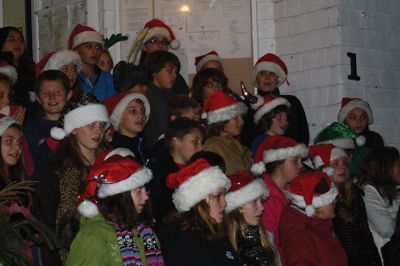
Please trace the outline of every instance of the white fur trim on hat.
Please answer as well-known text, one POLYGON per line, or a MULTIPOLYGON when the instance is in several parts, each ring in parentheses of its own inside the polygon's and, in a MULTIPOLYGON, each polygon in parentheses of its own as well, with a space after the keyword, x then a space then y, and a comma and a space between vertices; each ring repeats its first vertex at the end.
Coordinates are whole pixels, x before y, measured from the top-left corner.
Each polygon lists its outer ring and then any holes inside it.
POLYGON ((221 59, 218 55, 212 54, 208 54, 201 59, 196 66, 196 72, 200 71, 204 64, 205 64, 210 61, 217 61, 221 63, 222 65, 221 59))
POLYGON ((15 67, 14 67, 10 65, 6 65, 8 66, 4 66, 0 67, 0 73, 1 73, 7 76, 10 80, 12 84, 15 84, 16 80, 17 82, 18 75, 16 70, 15 67))
POLYGON ((94 42, 98 43, 103 44, 103 39, 101 34, 95 31, 83 31, 85 32, 81 32, 75 35, 73 39, 73 44, 72 49, 76 48, 79 45, 88 42, 94 42))
POLYGON ((79 73, 82 64, 81 59, 78 53, 71 50, 64 50, 55 53, 51 56, 45 66, 43 67, 42 72, 48 70, 53 70, 51 69, 57 70, 61 69, 64 66, 68 65, 73 64, 77 66, 77 72, 79 73))
POLYGON ((237 208, 243 206, 243 205, 260 197, 265 200, 269 195, 269 191, 265 183, 262 178, 258 178, 241 188, 235 191, 226 194, 225 199, 227 203, 227 206, 224 212, 228 213, 237 208))
POLYGON ((215 166, 206 169, 193 176, 189 178, 176 189, 172 196, 173 202, 175 206, 179 212, 184 212, 188 211, 195 205, 208 196, 208 195, 217 191, 221 188, 227 190, 230 188, 231 182, 224 174, 219 167, 215 166))
POLYGON ((279 97, 275 99, 266 104, 259 109, 258 109, 254 115, 254 120, 255 124, 257 124, 263 115, 270 111, 276 107, 280 105, 284 105, 290 108, 290 104, 285 98, 279 97))
POLYGON ((91 218, 92 218, 99 213, 97 205, 89 200, 84 200, 83 202, 79 204, 78 208, 77 208, 79 213, 86 217, 91 218))
POLYGON ((300 156, 304 159, 308 154, 308 147, 303 144, 299 144, 297 145, 292 147, 276 149, 274 150, 265 150, 263 153, 263 162, 266 163, 282 160, 283 160, 291 156, 300 156))
POLYGON ((114 183, 103 183, 100 187, 97 195, 99 198, 103 198, 118 194, 129 191, 133 190, 144 185, 149 182, 152 178, 152 174, 151 170, 146 167, 143 167, 124 180, 114 183))
POLYGON ((279 83, 277 84, 277 88, 278 87, 284 83, 286 81, 287 77, 283 69, 277 64, 273 62, 260 62, 255 66, 253 70, 252 75, 253 86, 257 87, 257 82, 256 78, 259 72, 262 71, 269 71, 274 73, 279 76, 279 83))
POLYGON ((368 124, 372 124, 373 122, 373 114, 370 105, 365 101, 359 99, 355 99, 353 100, 352 100, 342 107, 339 112, 337 118, 338 122, 343 123, 347 116, 349 112, 355 108, 360 108, 366 111, 366 112, 368 116, 368 124))
POLYGON ((130 156, 134 158, 135 156, 133 152, 129 149, 128 148, 124 148, 120 147, 121 148, 116 148, 114 149, 105 156, 104 161, 105 161, 111 157, 111 156, 115 155, 119 155, 123 157, 127 157, 130 156))
POLYGON ((241 102, 235 102, 237 103, 216 110, 207 112, 207 121, 208 125, 215 123, 226 121, 227 121, 236 116, 246 114, 247 110, 247 108, 245 104, 241 102))
POLYGON ((335 175, 335 171, 334 168, 330 167, 325 167, 321 170, 329 177, 333 177, 335 175))
POLYGON ((107 128, 109 125, 109 119, 107 111, 103 104, 90 104, 78 107, 74 109, 65 115, 64 120, 64 128, 65 136, 68 136, 73 130, 90 124, 96 122, 103 122, 107 123, 107 128))
POLYGON ((20 125, 20 123, 16 120, 14 118, 7 116, 3 116, 5 117, 0 118, 0 136, 2 136, 6 129, 10 127, 11 125, 16 124, 20 125))
POLYGON ((325 165, 325 164, 322 159, 319 155, 315 156, 313 159, 313 163, 314 169, 316 169, 320 168, 320 167, 325 165))
POLYGON ((321 142, 317 143, 313 143, 316 144, 332 144, 337 147, 344 149, 354 149, 355 147, 354 140, 351 138, 343 138, 341 139, 335 139, 321 142))
POLYGON ((336 147, 331 150, 330 158, 330 162, 331 161, 335 160, 341 157, 348 157, 347 153, 342 149, 338 147, 336 147))
POLYGON ((320 208, 326 206, 335 200, 336 196, 338 195, 338 191, 336 187, 332 182, 331 184, 331 188, 325 193, 318 196, 314 196, 311 205, 306 205, 304 198, 302 195, 298 195, 290 192, 289 191, 285 191, 285 193, 288 199, 295 205, 300 208, 305 209, 307 216, 312 217, 315 212, 315 208, 320 208))
POLYGON ((122 115, 124 111, 128 105, 131 101, 137 99, 141 100, 144 104, 146 117, 146 121, 145 122, 147 123, 150 113, 150 105, 148 99, 143 94, 137 93, 130 93, 120 100, 120 101, 115 107, 113 111, 110 116, 110 121, 115 130, 119 131, 119 126, 122 115))
POLYGON ((171 40, 171 38, 170 34, 168 30, 162 27, 154 27, 150 29, 149 29, 147 34, 144 40, 144 44, 146 42, 153 37, 157 35, 160 35, 165 37, 170 41, 170 45, 169 46, 174 50, 180 48, 180 42, 177 40, 171 40))

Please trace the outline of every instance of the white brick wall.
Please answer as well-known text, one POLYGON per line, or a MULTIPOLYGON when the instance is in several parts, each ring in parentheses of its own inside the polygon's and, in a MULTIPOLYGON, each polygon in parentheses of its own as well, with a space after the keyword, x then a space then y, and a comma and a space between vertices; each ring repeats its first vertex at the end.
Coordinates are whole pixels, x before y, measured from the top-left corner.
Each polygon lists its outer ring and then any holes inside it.
POLYGON ((379 132, 384 138, 387 144, 394 145, 400 148, 400 34, 400 0, 257 0, 256 6, 258 34, 258 57, 268 52, 276 52, 286 63, 289 70, 289 79, 291 86, 282 86, 281 90, 298 96, 305 108, 312 137, 328 123, 335 121, 342 97, 360 97, 370 102, 375 116, 375 121, 371 128, 379 132), (348 80, 347 76, 350 75, 350 58, 346 56, 348 52, 357 53, 357 70, 360 81, 348 80))

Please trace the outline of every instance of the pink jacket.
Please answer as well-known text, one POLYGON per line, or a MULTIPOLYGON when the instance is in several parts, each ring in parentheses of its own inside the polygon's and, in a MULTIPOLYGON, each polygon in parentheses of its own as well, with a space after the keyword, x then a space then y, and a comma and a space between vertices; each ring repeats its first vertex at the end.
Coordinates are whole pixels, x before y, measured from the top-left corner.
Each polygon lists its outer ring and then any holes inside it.
POLYGON ((278 228, 281 214, 283 210, 283 208, 287 205, 288 201, 284 193, 274 182, 269 174, 264 174, 263 178, 267 186, 270 191, 270 194, 267 200, 263 204, 264 210, 263 215, 261 221, 263 227, 269 232, 273 233, 275 245, 279 251, 280 245, 280 241, 278 232, 278 228))

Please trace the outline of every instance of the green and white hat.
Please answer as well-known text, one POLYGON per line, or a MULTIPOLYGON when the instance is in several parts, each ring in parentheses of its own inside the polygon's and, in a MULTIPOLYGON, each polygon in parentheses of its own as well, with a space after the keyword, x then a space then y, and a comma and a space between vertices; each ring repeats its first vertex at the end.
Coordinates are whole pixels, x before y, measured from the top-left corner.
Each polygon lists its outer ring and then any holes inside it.
POLYGON ((359 146, 363 146, 365 143, 365 137, 357 133, 349 127, 341 123, 333 122, 333 123, 324 128, 323 130, 318 133, 314 140, 314 144, 332 144, 337 147, 344 149, 353 149, 356 147, 355 142, 359 146))

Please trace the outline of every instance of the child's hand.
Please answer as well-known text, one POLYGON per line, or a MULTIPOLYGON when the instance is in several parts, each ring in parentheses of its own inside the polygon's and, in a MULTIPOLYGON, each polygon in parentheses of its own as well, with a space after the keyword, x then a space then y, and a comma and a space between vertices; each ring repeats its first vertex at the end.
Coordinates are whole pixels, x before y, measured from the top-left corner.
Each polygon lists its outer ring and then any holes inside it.
POLYGON ((22 124, 25 117, 26 108, 22 106, 18 106, 16 110, 12 116, 15 120, 22 124))

